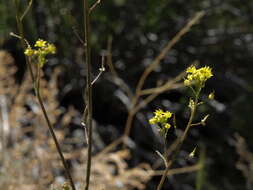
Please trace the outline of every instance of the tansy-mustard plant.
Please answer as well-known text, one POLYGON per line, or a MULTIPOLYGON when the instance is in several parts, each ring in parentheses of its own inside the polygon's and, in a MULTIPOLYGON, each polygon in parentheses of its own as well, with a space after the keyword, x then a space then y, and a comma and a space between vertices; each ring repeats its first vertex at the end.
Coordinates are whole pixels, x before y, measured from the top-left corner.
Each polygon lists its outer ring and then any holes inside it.
MULTIPOLYGON (((21 42, 25 41, 28 47, 25 50, 25 43, 23 43, 24 53, 26 56, 26 60, 29 67, 31 77, 34 84, 34 88, 36 96, 40 105, 41 109, 47 124, 49 130, 52 136, 57 150, 60 157, 66 173, 68 178, 69 179, 71 188, 74 190, 76 189, 75 186, 73 179, 64 156, 57 138, 54 131, 53 126, 50 120, 46 109, 44 105, 43 100, 40 93, 40 87, 41 69, 47 61, 46 58, 47 55, 56 53, 56 47, 52 44, 40 39, 36 41, 36 42, 33 48, 31 46, 22 36, 23 36, 23 32, 21 28, 22 27, 18 27, 19 31, 21 34, 21 42), (36 63, 36 75, 34 75, 31 63, 36 63)), ((17 20, 18 26, 21 26, 22 24, 18 18, 17 20)), ((68 186, 64 186, 66 187, 63 189, 68 189, 68 186)))
MULTIPOLYGON (((166 168, 163 174, 158 186, 157 185, 157 190, 161 190, 167 175, 170 167, 175 160, 179 151, 185 140, 191 127, 200 125, 204 126, 206 125, 206 121, 209 116, 210 115, 206 115, 201 121, 197 123, 193 123, 196 112, 198 106, 204 102, 199 102, 200 94, 201 90, 205 87, 205 82, 213 76, 211 67, 206 66, 198 69, 194 66, 190 66, 186 71, 186 77, 184 80, 184 84, 189 87, 193 92, 193 97, 190 98, 188 105, 190 109, 190 116, 187 124, 182 136, 178 137, 176 145, 174 149, 174 154, 169 162, 169 155, 165 155, 167 151, 164 152, 164 156, 162 155, 163 160, 165 160, 165 164, 166 168)), ((168 130, 171 126, 168 122, 168 120, 172 115, 172 113, 168 111, 163 111, 159 109, 154 112, 154 117, 149 120, 149 124, 156 125, 159 127, 159 130, 165 141, 165 149, 167 149, 166 144, 166 138, 168 130)), ((189 154, 190 158, 194 156, 196 151, 196 146, 193 151, 189 154)), ((209 100, 214 98, 214 92, 208 95, 209 100)), ((175 119, 175 114, 174 117, 175 119)))
POLYGON ((56 48, 53 44, 49 43, 46 41, 40 39, 38 40, 37 40, 33 48, 29 45, 27 49, 24 51, 25 55, 26 55, 36 60, 36 61, 40 67, 43 67, 47 60, 46 61, 46 56, 50 54, 55 54, 56 52, 56 48))
POLYGON ((162 135, 166 137, 168 129, 172 126, 168 123, 168 119, 172 117, 172 113, 168 111, 164 111, 160 109, 159 109, 154 112, 154 117, 152 117, 149 121, 150 124, 153 125, 157 125, 159 129, 159 131, 162 135))
POLYGON ((186 86, 195 85, 198 87, 204 87, 204 85, 207 79, 211 78, 213 76, 211 68, 207 66, 198 69, 197 70, 195 66, 190 66, 186 71, 187 75, 186 80, 185 78, 184 83, 186 86))

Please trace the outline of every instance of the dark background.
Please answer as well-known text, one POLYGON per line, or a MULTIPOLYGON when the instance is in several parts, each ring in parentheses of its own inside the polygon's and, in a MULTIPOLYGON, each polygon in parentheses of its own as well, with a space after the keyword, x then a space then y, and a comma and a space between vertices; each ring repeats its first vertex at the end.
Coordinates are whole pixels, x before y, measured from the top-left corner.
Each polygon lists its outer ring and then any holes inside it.
MULTIPOLYGON (((205 182, 203 190, 218 190, 222 189, 237 190, 250 189, 249 181, 237 167, 237 163, 240 159, 235 148, 235 133, 244 137, 250 150, 253 145, 252 115, 253 97, 252 57, 253 53, 253 1, 247 0, 191 0, 187 1, 179 0, 103 0, 92 14, 92 60, 94 77, 99 71, 101 55, 106 51, 108 38, 112 37, 112 57, 113 63, 119 75, 129 86, 134 92, 139 78, 147 65, 155 58, 167 42, 178 32, 197 11, 205 10, 206 14, 173 48, 162 61, 158 68, 147 80, 144 88, 153 87, 157 80, 172 78, 181 72, 195 61, 199 61, 200 65, 207 65, 213 68, 214 77, 209 80, 204 90, 206 94, 215 90, 215 101, 206 103, 199 111, 199 115, 210 113, 207 126, 193 130, 182 151, 177 165, 186 165, 184 159, 186 152, 190 152, 196 144, 205 148, 206 152, 205 182)), ((84 57, 82 46, 73 31, 76 30, 83 37, 83 26, 82 1, 52 0, 45 0, 41 1, 34 1, 33 7, 24 21, 26 37, 32 44, 38 37, 54 43, 57 47, 57 55, 52 57, 45 68, 46 77, 50 77, 53 68, 60 67, 62 71, 59 81, 59 99, 61 106, 66 107, 72 105, 82 113, 83 107, 82 95, 83 91, 85 70, 83 61, 84 57)), ((134 166, 143 161, 152 163, 155 159, 154 150, 162 148, 161 140, 146 126, 153 110, 159 108, 173 110, 177 115, 178 125, 183 127, 186 120, 187 104, 190 93, 188 89, 183 88, 178 90, 169 91, 159 96, 147 106, 139 112, 142 117, 134 121, 131 136, 136 144, 132 151, 132 158, 129 163, 134 166)), ((127 116, 127 108, 116 93, 121 90, 114 84, 107 79, 110 74, 107 70, 94 87, 94 118, 98 125, 98 132, 106 145, 122 135, 127 116)), ((16 74, 17 82, 22 83, 25 68, 25 62, 19 42, 9 35, 10 31, 16 33, 15 13, 12 1, 0 0, 0 47, 10 52, 14 57, 19 68, 16 74)), ((195 174, 187 174, 171 177, 172 189, 193 189, 195 178, 195 174)), ((150 183, 150 190, 159 178, 154 178, 150 183)), ((26 1, 22 1, 24 6, 26 1)), ((252 169, 248 171, 252 173, 252 169)))

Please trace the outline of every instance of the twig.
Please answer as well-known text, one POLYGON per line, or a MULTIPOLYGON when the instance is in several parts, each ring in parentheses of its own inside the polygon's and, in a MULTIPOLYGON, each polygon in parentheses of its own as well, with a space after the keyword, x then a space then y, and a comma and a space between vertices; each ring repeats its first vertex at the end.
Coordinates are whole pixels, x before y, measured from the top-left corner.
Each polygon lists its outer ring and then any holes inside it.
MULTIPOLYGON (((89 138, 87 134, 88 134, 87 131, 88 131, 86 127, 87 119, 88 111, 88 107, 89 106, 85 105, 85 110, 84 108, 83 116, 81 124, 84 128, 85 132, 85 136, 86 142, 88 145, 88 140, 89 138)), ((99 73, 91 83, 92 88, 95 83, 99 78, 105 70, 104 63, 104 56, 102 56, 101 68, 99 68, 99 73)))
POLYGON ((107 59, 106 64, 108 65, 109 69, 112 74, 114 82, 126 93, 128 97, 132 98, 133 96, 133 95, 132 91, 131 91, 129 86, 123 81, 125 80, 121 80, 123 79, 119 77, 119 75, 116 70, 113 64, 112 59, 112 36, 109 36, 109 37, 107 41, 107 59))
MULTIPOLYGON (((188 173, 199 170, 200 168, 201 170, 201 165, 199 164, 197 164, 195 165, 181 168, 171 169, 167 172, 167 176, 175 175, 177 174, 188 173)), ((163 175, 164 171, 154 170, 153 171, 153 176, 156 176, 163 175)))
POLYGON ((158 150, 156 151, 155 151, 160 157, 164 162, 164 163, 167 168, 168 164, 166 159, 158 150))
POLYGON ((111 81, 115 83, 117 85, 125 92, 127 96, 131 99, 133 98, 133 94, 130 88, 124 81, 122 78, 120 78, 116 70, 113 65, 112 60, 112 38, 110 35, 107 42, 107 59, 106 64, 108 65, 109 69, 112 74, 112 76, 111 81))
POLYGON ((196 126, 203 125, 203 123, 202 122, 198 122, 198 123, 191 124, 191 126, 196 126))
POLYGON ((101 3, 101 0, 97 0, 91 7, 89 10, 89 15, 96 7, 97 6, 101 3))
POLYGON ((190 30, 192 26, 198 22, 204 15, 205 13, 204 11, 200 11, 195 14, 193 18, 191 18, 189 22, 171 39, 163 49, 160 54, 156 57, 149 67, 147 67, 140 79, 137 85, 136 92, 136 94, 139 94, 143 86, 146 79, 151 72, 158 66, 161 61, 171 49, 181 38, 184 35, 190 30))
MULTIPOLYGON (((15 38, 22 39, 22 37, 12 32, 10 32, 10 36, 17 37, 15 38)), ((27 46, 30 46, 29 42, 25 39, 24 40, 27 46)))
POLYGON ((73 26, 72 28, 75 35, 80 42, 84 47, 86 46, 85 43, 79 34, 76 28, 76 27, 73 26))
POLYGON ((176 83, 178 82, 182 79, 183 79, 186 74, 185 70, 184 72, 181 73, 171 80, 168 80, 164 85, 153 88, 141 90, 140 95, 146 95, 155 93, 159 93, 159 94, 168 90, 169 89, 171 89, 173 85, 175 89, 175 85, 177 89, 179 87, 186 86, 182 83, 176 83))
POLYGON ((33 1, 34 0, 30 0, 28 5, 22 16, 20 18, 21 22, 23 19, 29 11, 32 5, 33 1))
POLYGON ((107 41, 107 60, 106 62, 109 68, 109 69, 113 75, 114 76, 119 78, 118 74, 114 67, 112 63, 112 38, 110 35, 107 41))
MULTIPOLYGON (((172 89, 176 89, 181 87, 181 84, 177 85, 177 83, 175 82, 179 81, 179 77, 180 79, 184 76, 181 74, 176 77, 176 78, 172 80, 167 82, 164 86, 151 89, 144 90, 140 92, 139 96, 143 95, 144 94, 151 94, 139 103, 135 103, 135 106, 130 110, 128 115, 124 133, 125 136, 128 136, 132 127, 132 124, 133 118, 138 111, 142 108, 144 107, 154 99, 160 94, 164 92, 172 89), (165 87, 167 88, 164 88, 165 87)), ((133 101, 136 101, 136 95, 133 101)))
POLYGON ((104 59, 104 55, 102 55, 101 67, 99 69, 99 73, 92 82, 91 85, 93 86, 95 83, 99 78, 105 70, 105 66, 104 61, 105 63, 104 59))
POLYGON ((124 139, 122 135, 121 137, 112 142, 111 144, 106 147, 100 152, 96 155, 94 159, 96 159, 103 155, 104 155, 110 151, 115 147, 121 143, 121 141, 122 143, 124 139))
MULTIPOLYGON (((169 149, 168 147, 164 154, 165 155, 168 157, 170 156, 172 152, 176 149, 179 142, 180 138, 178 138, 172 143, 173 144, 169 146, 169 149)), ((157 160, 152 166, 153 169, 156 169, 161 166, 162 162, 163 164, 162 160, 157 160)))

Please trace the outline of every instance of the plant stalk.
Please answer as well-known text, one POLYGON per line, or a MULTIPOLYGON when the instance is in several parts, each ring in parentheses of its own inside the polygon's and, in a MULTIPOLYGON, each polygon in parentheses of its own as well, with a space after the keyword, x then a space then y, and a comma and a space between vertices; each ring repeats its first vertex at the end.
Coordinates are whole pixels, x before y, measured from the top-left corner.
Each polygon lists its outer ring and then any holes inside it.
MULTIPOLYGON (((200 90, 199 88, 198 90, 195 97, 194 102, 194 106, 192 110, 191 108, 191 112, 190 117, 187 124, 186 129, 185 129, 183 134, 180 138, 179 136, 179 141, 174 154, 171 160, 167 164, 166 169, 165 169, 158 186, 156 190, 161 190, 162 187, 164 183, 169 171, 171 166, 174 162, 176 160, 177 156, 178 155, 183 144, 188 134, 189 130, 191 126, 195 115, 198 102, 200 90)), ((165 157, 167 160, 166 156, 165 154, 165 157)))
POLYGON ((84 19, 85 39, 85 51, 86 59, 85 57, 86 73, 86 88, 84 94, 87 105, 87 120, 86 124, 88 131, 88 156, 87 160, 86 177, 86 183, 85 190, 89 189, 90 178, 91 170, 91 163, 92 155, 91 157, 92 151, 92 87, 91 72, 92 74, 91 67, 91 54, 90 35, 90 18, 88 0, 84 0, 83 2, 84 8, 84 19))
MULTIPOLYGON (((36 81, 32 68, 31 59, 30 61, 29 57, 25 56, 26 62, 26 63, 28 66, 29 72, 33 82, 35 84, 34 87, 35 93, 43 113, 45 119, 47 123, 49 131, 52 136, 57 149, 58 153, 59 154, 66 173, 71 185, 72 189, 73 190, 75 190, 75 186, 71 175, 65 159, 62 152, 56 136, 53 129, 52 125, 49 119, 48 115, 41 97, 39 88, 38 87, 40 78, 38 78, 37 84, 36 86, 36 81)), ((20 42, 21 40, 22 47, 25 51, 26 47, 24 33, 22 20, 19 11, 19 1, 17 0, 15 0, 16 12, 16 20, 19 34, 21 37, 20 42)), ((40 77, 39 74, 38 77, 40 77)))

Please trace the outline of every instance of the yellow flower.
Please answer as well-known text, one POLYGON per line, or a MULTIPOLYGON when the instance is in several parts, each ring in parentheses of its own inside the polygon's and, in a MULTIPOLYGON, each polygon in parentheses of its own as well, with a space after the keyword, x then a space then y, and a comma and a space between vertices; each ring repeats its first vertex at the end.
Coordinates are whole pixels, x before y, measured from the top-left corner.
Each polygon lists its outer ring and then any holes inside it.
POLYGON ((34 46, 36 47, 43 48, 41 47, 46 47, 47 42, 43 40, 39 39, 40 40, 37 40, 34 46))
POLYGON ((156 124, 156 120, 157 121, 155 118, 151 118, 149 121, 150 124, 152 125, 156 124))
POLYGON ((191 65, 193 66, 188 67, 186 72, 188 73, 192 73, 196 72, 196 70, 195 66, 191 65))
POLYGON ((35 47, 34 49, 29 46, 25 51, 24 54, 28 56, 34 56, 34 57, 36 60, 38 65, 41 67, 47 62, 46 55, 51 54, 55 54, 56 52, 56 47, 52 44, 51 44, 46 41, 40 39, 38 40, 37 40, 34 46, 35 47))
POLYGON ((149 123, 152 125, 157 125, 157 126, 159 129, 160 134, 166 138, 168 130, 172 127, 171 126, 168 122, 168 119, 172 117, 172 113, 168 111, 164 111, 160 109, 159 109, 154 112, 154 115, 155 113, 154 117, 149 120, 149 123))
POLYGON ((56 52, 56 48, 53 44, 49 44, 45 49, 45 50, 47 53, 48 54, 55 54, 56 52))
MULTIPOLYGON (((172 113, 168 111, 165 111, 165 112, 160 109, 159 109, 154 112, 155 116, 149 120, 149 123, 153 125, 154 124, 160 124, 164 125, 166 124, 168 119, 172 116, 172 113)), ((167 126, 168 128, 168 125, 167 126)))
POLYGON ((34 49, 33 51, 30 47, 26 49, 24 53, 24 54, 28 56, 32 56, 34 53, 34 49))
POLYGON ((192 82, 202 86, 206 81, 208 79, 212 77, 213 76, 211 68, 207 66, 198 69, 197 70, 195 66, 191 66, 186 70, 187 76, 185 80, 184 79, 184 84, 187 86, 191 85, 192 82))
POLYGON ((186 86, 190 86, 191 83, 190 80, 186 79, 184 81, 184 85, 186 86))
POLYGON ((170 129, 171 125, 168 123, 167 123, 163 126, 167 129, 170 129))

